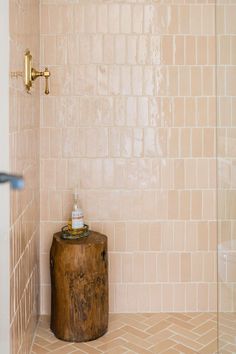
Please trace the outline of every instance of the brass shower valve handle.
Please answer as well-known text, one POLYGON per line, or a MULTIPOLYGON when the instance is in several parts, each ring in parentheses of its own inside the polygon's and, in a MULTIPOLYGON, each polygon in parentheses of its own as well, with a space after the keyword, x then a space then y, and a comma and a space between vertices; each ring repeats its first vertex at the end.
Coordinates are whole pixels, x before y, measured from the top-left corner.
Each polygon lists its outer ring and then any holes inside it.
POLYGON ((48 95, 49 93, 49 81, 50 73, 48 69, 49 68, 45 68, 44 74, 45 80, 45 94, 48 95))
POLYGON ((44 77, 45 79, 45 94, 48 95, 49 93, 49 78, 51 74, 47 67, 46 67, 44 71, 38 71, 32 67, 32 56, 29 50, 27 49, 25 52, 25 66, 24 81, 27 92, 30 93, 30 91, 32 87, 33 82, 39 77, 44 77))
POLYGON ((49 85, 48 80, 50 76, 50 73, 47 67, 46 67, 44 71, 41 72, 36 70, 33 68, 32 67, 31 74, 32 81, 36 80, 37 78, 41 76, 45 77, 45 94, 48 95, 49 93, 49 85))

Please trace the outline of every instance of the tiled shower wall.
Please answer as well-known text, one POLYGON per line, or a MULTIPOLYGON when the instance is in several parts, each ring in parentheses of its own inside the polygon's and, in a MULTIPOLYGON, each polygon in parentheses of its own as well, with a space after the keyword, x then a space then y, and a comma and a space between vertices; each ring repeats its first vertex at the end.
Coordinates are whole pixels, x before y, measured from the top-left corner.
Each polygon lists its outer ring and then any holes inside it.
POLYGON ((41 313, 50 313, 49 250, 53 233, 66 223, 72 207, 72 189, 79 184, 81 204, 85 214, 85 219, 92 229, 104 232, 109 238, 110 312, 216 311, 216 218, 215 103, 215 1, 176 1, 127 0, 123 1, 89 0, 65 1, 41 0, 41 64, 49 67, 51 71, 51 93, 49 97, 41 96, 41 247, 40 252, 41 274, 41 313))
MULTIPOLYGON (((235 295, 236 289, 235 259, 236 251, 236 236, 235 232, 236 222, 236 216, 235 201, 236 195, 235 162, 236 152, 235 148, 236 144, 236 71, 236 24, 235 20, 236 10, 236 3, 233 1, 226 2, 219 0, 217 7, 217 24, 216 28, 217 32, 217 71, 218 83, 217 88, 218 100, 217 121, 218 125, 217 134, 219 163, 218 164, 218 203, 219 209, 218 213, 219 257, 219 309, 222 313, 236 311, 235 295)), ((224 325, 226 318, 221 322, 220 316, 220 324, 224 325)))
POLYGON ((11 320, 11 353, 29 353, 39 313, 39 88, 37 83, 31 95, 27 94, 24 87, 22 76, 25 49, 29 47, 33 55, 34 66, 38 68, 39 64, 39 0, 10 0, 10 7, 10 121, 10 171, 14 173, 23 174, 25 179, 25 190, 11 192, 11 230, 10 234, 11 250, 10 254, 11 260, 10 278, 11 292, 11 308, 10 312, 11 320))
MULTIPOLYGON (((236 12, 236 3, 232 0, 226 2, 222 0, 218 0, 216 10, 217 57, 217 127, 218 185, 217 201, 218 207, 218 265, 218 279, 219 283, 218 288, 218 308, 219 352, 224 352, 226 338, 230 335, 235 335, 235 325, 230 328, 228 320, 235 318, 236 306, 235 300, 236 288, 235 258, 236 254, 236 236, 235 232, 236 222, 236 211, 235 207, 236 193, 236 183, 235 174, 236 152, 235 148, 236 144, 236 52, 236 24, 235 20, 236 12)), ((232 348, 232 352, 235 352, 235 348, 232 348)))

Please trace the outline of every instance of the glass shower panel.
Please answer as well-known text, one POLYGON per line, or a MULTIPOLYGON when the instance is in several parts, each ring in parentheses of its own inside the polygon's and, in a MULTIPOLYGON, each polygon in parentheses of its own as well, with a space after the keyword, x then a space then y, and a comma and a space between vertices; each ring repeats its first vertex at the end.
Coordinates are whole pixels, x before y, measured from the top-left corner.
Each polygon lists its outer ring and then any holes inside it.
POLYGON ((217 199, 218 201, 218 317, 219 353, 236 353, 236 0, 218 0, 216 4, 216 37, 217 59, 217 70, 216 74, 217 80, 217 165, 218 187, 217 199))

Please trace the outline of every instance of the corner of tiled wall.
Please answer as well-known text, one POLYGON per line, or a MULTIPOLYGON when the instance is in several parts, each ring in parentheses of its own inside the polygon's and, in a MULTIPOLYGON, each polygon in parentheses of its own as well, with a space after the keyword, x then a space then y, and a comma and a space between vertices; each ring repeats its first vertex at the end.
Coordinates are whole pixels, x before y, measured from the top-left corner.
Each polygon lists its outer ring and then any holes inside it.
POLYGON ((33 63, 35 67, 39 68, 39 0, 23 1, 10 0, 10 7, 10 132, 10 169, 12 173, 23 174, 25 179, 25 189, 21 191, 11 191, 11 228, 10 232, 11 252, 10 287, 11 349, 11 354, 22 354, 29 353, 38 319, 39 313, 39 240, 39 157, 39 89, 36 83, 31 95, 26 93, 20 73, 23 69, 25 48, 29 48, 33 56, 33 63))
POLYGON ((235 1, 229 1, 217 0, 216 22, 217 42, 217 118, 218 176, 218 239, 219 243, 218 248, 218 266, 219 282, 218 286, 219 306, 219 325, 220 331, 225 326, 227 319, 226 312, 235 312, 236 308, 235 298, 236 288, 236 277, 234 264, 234 260, 236 247, 235 220, 236 216, 235 199, 236 195, 235 190, 235 157, 236 153, 235 146, 236 131, 235 127, 236 105, 236 37, 236 25, 235 21, 236 11, 236 5, 235 1))

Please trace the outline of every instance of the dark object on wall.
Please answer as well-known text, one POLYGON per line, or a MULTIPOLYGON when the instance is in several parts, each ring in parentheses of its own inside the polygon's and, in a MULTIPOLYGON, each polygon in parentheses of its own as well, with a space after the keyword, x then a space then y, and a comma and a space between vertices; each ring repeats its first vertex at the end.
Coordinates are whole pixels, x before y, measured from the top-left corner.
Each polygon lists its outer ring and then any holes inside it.
POLYGON ((65 240, 61 238, 61 232, 54 234, 53 241, 50 253, 50 261, 51 283, 52 287, 51 296, 51 329, 57 338, 67 341, 80 342, 93 340, 101 336, 106 333, 108 325, 108 269, 107 246, 107 237, 97 232, 90 231, 89 236, 78 240, 65 240))
POLYGON ((22 176, 17 175, 13 175, 1 172, 0 173, 0 184, 9 182, 12 189, 19 189, 19 190, 24 188, 24 180, 22 176))

